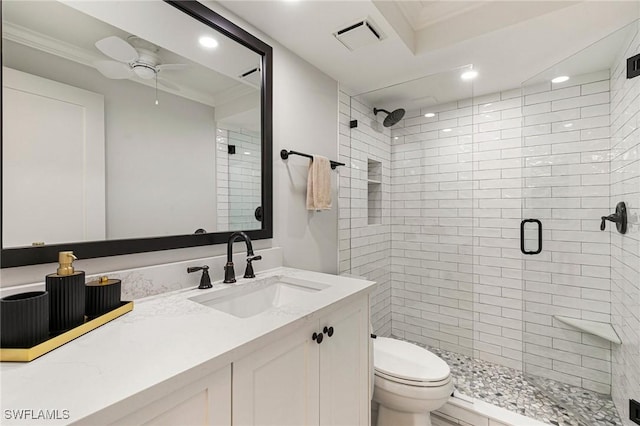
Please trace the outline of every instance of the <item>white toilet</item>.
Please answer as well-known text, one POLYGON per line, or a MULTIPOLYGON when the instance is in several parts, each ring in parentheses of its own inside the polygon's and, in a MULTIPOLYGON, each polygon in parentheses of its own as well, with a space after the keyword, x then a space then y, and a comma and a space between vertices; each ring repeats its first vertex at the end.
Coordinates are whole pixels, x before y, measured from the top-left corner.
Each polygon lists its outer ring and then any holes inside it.
POLYGON ((378 404, 377 426, 431 426, 430 412, 438 409, 445 404, 453 391, 453 384, 450 375, 450 369, 446 362, 427 350, 414 344, 390 338, 378 337, 373 340, 374 386, 373 401, 378 404))

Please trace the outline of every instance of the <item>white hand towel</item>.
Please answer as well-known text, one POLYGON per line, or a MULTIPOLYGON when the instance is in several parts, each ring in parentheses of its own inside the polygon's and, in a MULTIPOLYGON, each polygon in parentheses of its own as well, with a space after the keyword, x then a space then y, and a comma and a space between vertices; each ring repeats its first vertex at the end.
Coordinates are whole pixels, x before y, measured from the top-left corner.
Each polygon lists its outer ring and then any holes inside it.
POLYGON ((330 162, 326 157, 315 155, 309 165, 307 185, 307 193, 306 204, 307 210, 327 210, 331 209, 331 173, 330 162))

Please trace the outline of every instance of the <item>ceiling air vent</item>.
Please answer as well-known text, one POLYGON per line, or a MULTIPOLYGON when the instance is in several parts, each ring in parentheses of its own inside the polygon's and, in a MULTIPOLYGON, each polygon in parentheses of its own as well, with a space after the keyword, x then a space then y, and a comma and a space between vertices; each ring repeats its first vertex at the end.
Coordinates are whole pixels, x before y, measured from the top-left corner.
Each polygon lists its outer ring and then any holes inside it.
POLYGON ((378 42, 383 39, 383 35, 369 19, 365 19, 336 32, 334 35, 345 47, 352 51, 364 46, 378 42))

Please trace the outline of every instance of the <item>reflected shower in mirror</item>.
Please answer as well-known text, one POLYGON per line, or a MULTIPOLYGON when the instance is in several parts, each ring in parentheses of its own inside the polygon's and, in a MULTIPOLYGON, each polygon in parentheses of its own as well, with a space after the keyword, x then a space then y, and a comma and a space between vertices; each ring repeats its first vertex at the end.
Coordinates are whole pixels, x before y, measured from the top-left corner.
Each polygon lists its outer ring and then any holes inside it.
POLYGON ((131 2, 111 2, 3 1, 2 5, 3 29, 3 172, 2 245, 4 249, 31 245, 146 238, 239 230, 260 230, 262 226, 253 213, 262 205, 262 137, 261 106, 262 56, 161 1, 131 2))

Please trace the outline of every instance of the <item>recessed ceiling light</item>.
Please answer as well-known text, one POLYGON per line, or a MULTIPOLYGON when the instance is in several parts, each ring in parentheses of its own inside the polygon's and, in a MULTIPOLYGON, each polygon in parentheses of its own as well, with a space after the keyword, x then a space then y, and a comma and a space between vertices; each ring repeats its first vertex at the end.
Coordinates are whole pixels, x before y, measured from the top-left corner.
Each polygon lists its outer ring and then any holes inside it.
POLYGON ((572 127, 573 125, 573 123, 565 123, 563 126, 563 127, 568 128, 572 127))
POLYGON ((435 117, 435 113, 425 113, 424 116, 425 117, 429 118, 434 117, 435 117))
POLYGON ((399 138, 400 137, 396 136, 395 135, 394 140, 398 140, 399 138))
POLYGON ((478 72, 474 70, 469 70, 460 75, 461 79, 466 80, 471 80, 477 77, 478 76, 478 72))
POLYGON ((441 132, 450 132, 453 130, 450 128, 446 128, 441 130, 443 131, 441 132))
POLYGON ((568 76, 559 76, 557 77, 552 79, 551 82, 554 83, 560 83, 568 81, 571 78, 568 76))
POLYGON ((199 38, 199 41, 200 45, 206 48, 214 48, 218 46, 218 42, 213 38, 209 36, 203 36, 199 38))

